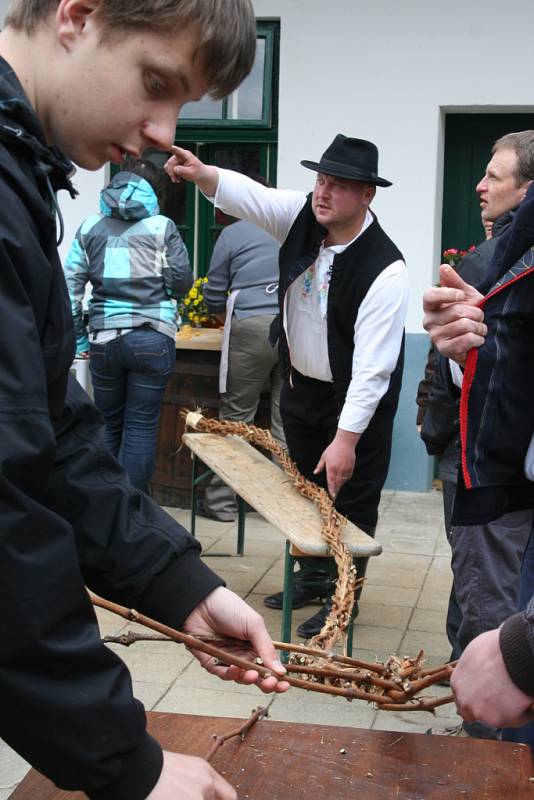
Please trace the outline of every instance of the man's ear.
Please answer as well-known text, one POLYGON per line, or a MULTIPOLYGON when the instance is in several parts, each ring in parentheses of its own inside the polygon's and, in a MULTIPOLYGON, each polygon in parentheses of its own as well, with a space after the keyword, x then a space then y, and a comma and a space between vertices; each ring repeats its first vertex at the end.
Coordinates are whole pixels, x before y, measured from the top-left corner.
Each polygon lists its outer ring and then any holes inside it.
POLYGON ((376 186, 373 184, 368 184, 368 188, 366 193, 367 205, 370 205, 374 198, 376 193, 376 186))
POLYGON ((524 185, 524 189, 522 197, 522 201, 524 199, 529 188, 532 183, 532 180, 528 180, 524 185))
POLYGON ((74 41, 84 32, 87 22, 91 16, 100 5, 100 0, 60 0, 55 16, 57 37, 61 45, 69 50, 74 41))

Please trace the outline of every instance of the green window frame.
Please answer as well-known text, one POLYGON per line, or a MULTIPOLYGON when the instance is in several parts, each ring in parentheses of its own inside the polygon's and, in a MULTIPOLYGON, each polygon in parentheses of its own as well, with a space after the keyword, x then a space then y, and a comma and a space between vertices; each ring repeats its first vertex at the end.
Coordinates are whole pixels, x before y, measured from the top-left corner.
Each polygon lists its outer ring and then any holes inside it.
POLYGON ((186 135, 189 140, 197 138, 196 134, 199 128, 204 134, 211 129, 233 131, 245 128, 255 131, 259 129, 267 129, 277 128, 277 117, 278 99, 273 90, 273 84, 277 85, 277 81, 273 81, 273 70, 277 69, 279 48, 279 21, 257 21, 257 40, 264 41, 264 61, 262 95, 262 108, 261 117, 256 119, 244 118, 231 118, 230 111, 235 92, 221 101, 221 116, 212 118, 180 118, 177 128, 177 138, 182 130, 189 129, 186 135))

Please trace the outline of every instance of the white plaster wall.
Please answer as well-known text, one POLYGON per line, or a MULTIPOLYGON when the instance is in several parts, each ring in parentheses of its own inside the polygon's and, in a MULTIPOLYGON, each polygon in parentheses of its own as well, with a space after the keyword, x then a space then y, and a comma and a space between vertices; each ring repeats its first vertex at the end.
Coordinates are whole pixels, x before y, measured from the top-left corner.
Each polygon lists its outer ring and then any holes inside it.
POLYGON ((63 263, 67 254, 78 227, 85 218, 99 210, 99 194, 109 177, 109 167, 107 166, 99 170, 92 172, 86 170, 78 169, 73 179, 74 185, 80 194, 73 200, 66 191, 59 192, 58 197, 64 220, 64 237, 59 249, 60 255, 63 263))
POLYGON ((378 190, 374 206, 385 228, 404 253, 411 275, 412 296, 407 331, 421 332, 421 293, 434 280, 439 260, 443 153, 441 109, 464 111, 532 111, 534 107, 533 69, 528 68, 528 40, 534 27, 534 5, 531 0, 446 0, 400 0, 253 0, 257 17, 281 19, 280 111, 278 186, 307 189, 312 187, 313 175, 298 164, 302 158, 317 159, 337 132, 373 140, 380 148, 380 174, 394 182, 393 188, 378 190))

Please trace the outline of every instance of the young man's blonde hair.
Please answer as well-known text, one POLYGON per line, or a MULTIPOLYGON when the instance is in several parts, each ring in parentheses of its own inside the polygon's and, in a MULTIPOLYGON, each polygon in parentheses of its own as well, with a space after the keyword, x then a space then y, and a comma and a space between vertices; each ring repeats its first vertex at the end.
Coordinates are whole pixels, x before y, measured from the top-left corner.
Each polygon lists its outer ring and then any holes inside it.
MULTIPOLYGON (((199 52, 211 95, 215 100, 231 93, 249 73, 254 60, 256 38, 254 13, 250 0, 102 0, 95 12, 102 30, 102 40, 116 33, 145 30, 163 34, 173 34, 189 27, 196 27, 199 33, 199 52)), ((13 0, 3 25, 25 33, 29 36, 54 12, 58 5, 58 0, 13 0)))

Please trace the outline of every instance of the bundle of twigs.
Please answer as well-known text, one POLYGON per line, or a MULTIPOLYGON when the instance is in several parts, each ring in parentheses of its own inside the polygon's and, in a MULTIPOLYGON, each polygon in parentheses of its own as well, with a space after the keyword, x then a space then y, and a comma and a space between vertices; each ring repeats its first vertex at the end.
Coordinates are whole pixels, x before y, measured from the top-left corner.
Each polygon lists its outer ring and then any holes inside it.
MULTIPOLYGON (((293 660, 287 665, 288 675, 284 678, 291 686, 311 691, 344 697, 349 700, 358 699, 374 702, 382 710, 410 711, 419 710, 433 711, 438 706, 452 701, 452 694, 442 698, 416 697, 419 692, 449 676, 453 667, 453 663, 428 670, 423 669, 423 652, 415 659, 390 657, 385 664, 365 662, 320 649, 290 643, 272 642, 277 650, 293 652, 293 660)), ((130 631, 124 635, 104 637, 105 643, 117 643, 129 646, 136 642, 156 639, 181 643, 191 650, 196 650, 210 655, 218 664, 233 665, 245 670, 255 669, 263 678, 272 674, 254 653, 248 658, 235 654, 234 650, 251 644, 229 639, 225 640, 195 636, 178 631, 141 614, 134 609, 129 609, 89 593, 93 604, 156 631, 160 636, 149 636, 130 631)))
POLYGON ((322 519, 321 533, 335 561, 338 575, 331 610, 321 631, 309 641, 314 646, 320 649, 330 649, 342 638, 344 639, 347 628, 351 621, 351 615, 354 602, 354 593, 358 583, 356 571, 351 554, 341 540, 341 531, 347 519, 336 510, 330 497, 325 490, 301 474, 287 452, 271 435, 270 431, 238 422, 220 421, 204 417, 199 413, 183 411, 186 426, 197 431, 228 435, 236 435, 270 452, 290 479, 298 492, 316 504, 322 519))

